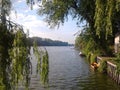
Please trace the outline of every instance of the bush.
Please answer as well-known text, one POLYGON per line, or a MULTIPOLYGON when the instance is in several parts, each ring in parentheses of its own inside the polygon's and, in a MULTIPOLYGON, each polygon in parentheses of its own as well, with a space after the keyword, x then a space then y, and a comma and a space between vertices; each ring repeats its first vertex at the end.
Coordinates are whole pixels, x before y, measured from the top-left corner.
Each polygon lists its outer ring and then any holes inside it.
POLYGON ((91 64, 97 61, 96 60, 97 55, 93 54, 91 54, 90 57, 90 64, 91 64))
POLYGON ((107 71, 107 64, 106 60, 101 60, 100 63, 100 67, 99 65, 98 71, 100 71, 102 73, 106 73, 107 71))

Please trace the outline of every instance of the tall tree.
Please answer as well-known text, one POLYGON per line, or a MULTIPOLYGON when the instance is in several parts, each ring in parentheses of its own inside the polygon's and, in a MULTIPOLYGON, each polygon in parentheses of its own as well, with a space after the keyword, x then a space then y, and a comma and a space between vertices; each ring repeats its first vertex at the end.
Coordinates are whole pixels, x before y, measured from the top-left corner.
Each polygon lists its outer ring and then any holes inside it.
MULTIPOLYGON (((78 0, 45 0, 41 0, 41 3, 39 11, 39 15, 45 15, 46 17, 46 22, 52 27, 59 26, 59 25, 64 23, 68 18, 69 15, 71 15, 73 19, 77 19, 79 23, 84 20, 87 22, 90 30, 89 29, 89 34, 91 34, 92 39, 99 45, 97 46, 101 46, 101 48, 106 48, 106 52, 110 50, 108 50, 108 45, 113 45, 114 42, 113 42, 115 35, 116 32, 118 32, 119 20, 116 19, 119 17, 118 14, 119 14, 120 6, 120 1, 118 0, 117 1, 113 0, 78 0), (118 16, 118 17, 114 17, 116 16, 114 15, 118 16), (104 46, 103 44, 104 42, 104 46)), ((87 28, 86 30, 88 30, 87 28)))
POLYGON ((14 84, 15 86, 21 78, 23 74, 25 75, 26 73, 26 79, 28 76, 30 68, 29 65, 31 65, 27 62, 29 62, 28 58, 29 52, 28 52, 29 50, 27 42, 26 43, 27 38, 24 32, 22 30, 24 29, 21 26, 15 23, 10 21, 11 20, 7 20, 8 15, 9 16, 11 9, 11 0, 0 0, 0 89, 5 90, 9 90, 13 89, 11 85, 13 85, 15 88, 14 84), (19 28, 19 33, 18 31, 19 28))
POLYGON ((95 20, 95 28, 97 32, 97 35, 101 35, 99 34, 104 31, 105 34, 106 32, 106 39, 107 37, 107 36, 112 35, 116 34, 114 33, 119 31, 117 31, 118 29, 119 24, 120 22, 116 19, 120 17, 120 16, 116 17, 117 15, 120 11, 120 0, 96 0, 95 5, 96 5, 95 14, 95 18, 94 16, 95 20))

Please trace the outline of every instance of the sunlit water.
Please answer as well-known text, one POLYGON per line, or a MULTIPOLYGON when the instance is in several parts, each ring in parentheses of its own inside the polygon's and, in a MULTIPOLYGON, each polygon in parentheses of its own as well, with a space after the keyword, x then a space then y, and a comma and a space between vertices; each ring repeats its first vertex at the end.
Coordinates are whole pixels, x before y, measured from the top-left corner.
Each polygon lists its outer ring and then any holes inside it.
MULTIPOLYGON (((90 67, 88 61, 84 58, 79 56, 79 52, 74 49, 70 47, 46 47, 47 50, 49 55, 49 67, 48 80, 49 78, 48 84, 49 85, 45 86, 41 83, 40 79, 40 75, 38 74, 36 74, 36 67, 37 61, 33 55, 32 56, 31 63, 32 61, 32 74, 31 76, 29 89, 32 90, 120 90, 120 86, 118 85, 106 75, 100 74, 102 73, 94 72, 90 67)), ((25 89, 21 87, 18 89, 23 90, 25 89)))

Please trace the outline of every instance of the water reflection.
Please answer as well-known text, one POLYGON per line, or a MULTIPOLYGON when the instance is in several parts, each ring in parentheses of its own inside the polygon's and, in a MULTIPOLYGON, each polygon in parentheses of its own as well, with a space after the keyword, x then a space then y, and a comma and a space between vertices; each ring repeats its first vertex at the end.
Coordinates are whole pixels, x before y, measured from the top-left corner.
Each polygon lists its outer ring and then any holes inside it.
POLYGON ((33 58, 27 58, 24 63, 20 63, 16 62, 18 64, 15 66, 19 69, 12 68, 13 63, 7 63, 7 58, 5 62, 4 60, 0 61, 0 90, 47 90, 45 89, 52 90, 106 90, 119 90, 120 88, 120 86, 119 86, 115 83, 107 76, 91 70, 87 61, 79 56, 77 51, 73 50, 72 50, 68 47, 46 47, 48 51, 49 55, 47 54, 46 49, 42 48, 37 48, 37 49, 39 53, 37 56, 39 57, 37 58, 35 58, 35 56, 33 52, 33 47, 31 50, 31 55, 29 55, 33 58), (17 67, 22 67, 22 69, 20 69, 17 67), (17 73, 18 70, 20 70, 21 71, 17 73), (17 75, 22 75, 18 77, 17 75), (12 77, 12 73, 13 71, 13 75, 12 77), (14 69, 16 70, 11 70, 14 69), (49 61, 48 59, 49 57, 49 61), (32 66, 31 64, 32 62, 32 66), (37 74, 36 72, 37 70, 37 74))

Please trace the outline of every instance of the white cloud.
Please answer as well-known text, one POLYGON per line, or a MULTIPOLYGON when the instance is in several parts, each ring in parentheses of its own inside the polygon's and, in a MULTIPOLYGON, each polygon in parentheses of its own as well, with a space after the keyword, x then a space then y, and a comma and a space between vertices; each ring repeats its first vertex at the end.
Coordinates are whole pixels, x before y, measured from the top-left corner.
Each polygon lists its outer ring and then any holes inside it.
POLYGON ((12 11, 10 16, 12 20, 13 21, 23 25, 24 26, 34 27, 41 26, 46 26, 47 24, 43 21, 39 19, 38 18, 37 16, 33 15, 29 15, 21 13, 17 13, 17 14, 13 11, 12 11))
POLYGON ((11 0, 14 2, 21 3, 22 2, 26 2, 26 0, 11 0))
POLYGON ((17 0, 19 4, 20 3, 22 2, 26 0, 17 0))
POLYGON ((38 18, 36 15, 28 15, 21 13, 17 13, 17 16, 14 11, 12 11, 10 16, 12 21, 17 23, 23 26, 27 29, 29 29, 30 33, 30 36, 35 36, 46 37, 49 35, 45 33, 43 29, 47 29, 48 31, 47 24, 45 22, 39 19, 38 18))
POLYGON ((34 10, 38 10, 40 8, 36 3, 33 7, 34 10))
POLYGON ((75 42, 74 41, 74 39, 73 35, 76 29, 74 25, 73 27, 74 23, 72 23, 64 24, 67 26, 63 26, 58 29, 60 30, 50 30, 47 26, 46 22, 45 22, 39 18, 42 18, 36 14, 36 10, 40 7, 36 5, 34 7, 33 5, 33 10, 30 10, 30 7, 26 5, 26 1, 25 3, 26 0, 14 0, 16 1, 14 5, 14 8, 16 9, 13 11, 12 11, 10 16, 12 21, 17 23, 23 25, 25 29, 29 29, 30 35, 30 37, 35 36, 46 38, 49 38, 54 40, 58 40, 67 41, 71 43, 75 42), (16 13, 15 14, 15 10, 18 12, 16 13))

